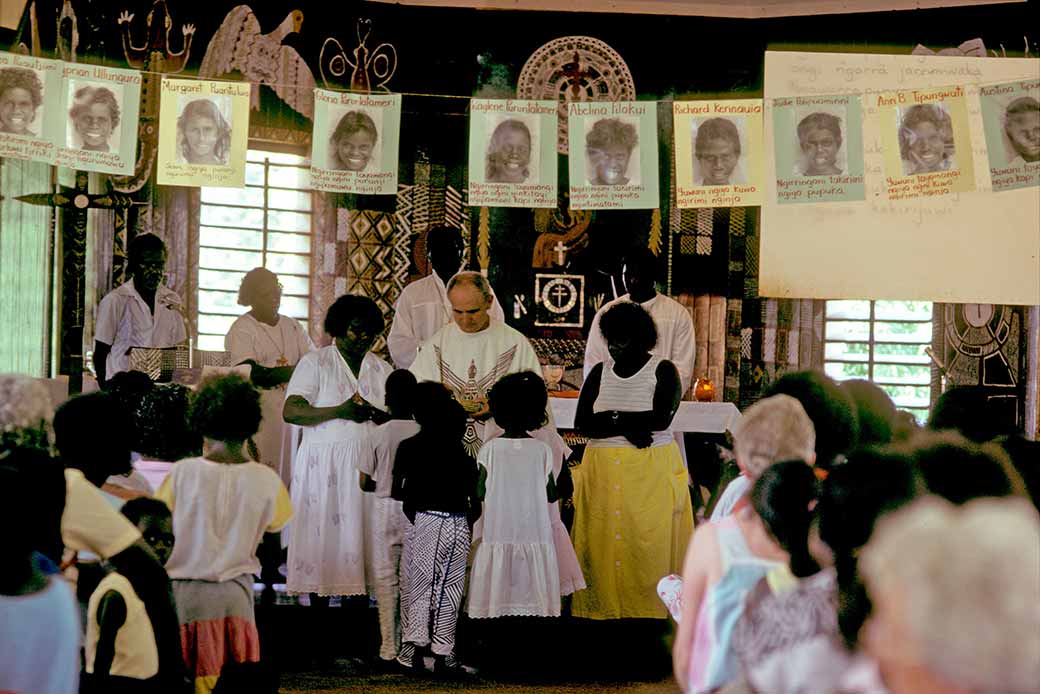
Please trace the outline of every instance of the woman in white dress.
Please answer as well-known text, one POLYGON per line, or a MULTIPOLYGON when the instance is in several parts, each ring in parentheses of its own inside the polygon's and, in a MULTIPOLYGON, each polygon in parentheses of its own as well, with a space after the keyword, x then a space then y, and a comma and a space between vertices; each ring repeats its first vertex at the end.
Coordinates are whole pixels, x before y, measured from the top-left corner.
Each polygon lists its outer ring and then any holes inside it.
POLYGON ((361 595, 366 593, 365 554, 365 517, 362 492, 358 484, 358 463, 363 455, 373 455, 370 440, 377 425, 389 419, 383 410, 385 381, 393 369, 388 363, 368 351, 384 326, 382 314, 374 302, 366 297, 343 295, 327 310, 324 327, 335 343, 303 356, 289 381, 283 412, 285 421, 303 426, 303 438, 296 457, 291 494, 295 514, 290 531, 287 590, 292 593, 311 593, 312 605, 327 605, 330 595, 361 595))
POLYGON ((254 438, 258 460, 278 473, 286 487, 290 486, 292 475, 292 460, 298 439, 296 428, 284 422, 282 412, 285 396, 285 384, 289 382, 296 365, 304 355, 314 350, 315 346, 303 326, 296 320, 278 313, 283 288, 274 272, 259 267, 247 272, 240 285, 238 303, 251 309, 233 323, 225 338, 225 350, 231 354, 231 364, 250 364, 252 382, 261 392, 262 423, 254 438))

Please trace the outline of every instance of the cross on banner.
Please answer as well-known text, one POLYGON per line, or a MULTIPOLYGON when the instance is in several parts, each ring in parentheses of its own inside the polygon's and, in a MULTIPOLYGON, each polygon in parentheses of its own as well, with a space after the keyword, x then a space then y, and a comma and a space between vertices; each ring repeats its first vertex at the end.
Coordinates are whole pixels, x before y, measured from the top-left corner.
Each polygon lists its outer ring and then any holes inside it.
POLYGON ((556 245, 552 248, 557 254, 557 264, 561 266, 565 265, 564 255, 567 250, 569 250, 568 246, 564 245, 562 241, 558 241, 556 245))

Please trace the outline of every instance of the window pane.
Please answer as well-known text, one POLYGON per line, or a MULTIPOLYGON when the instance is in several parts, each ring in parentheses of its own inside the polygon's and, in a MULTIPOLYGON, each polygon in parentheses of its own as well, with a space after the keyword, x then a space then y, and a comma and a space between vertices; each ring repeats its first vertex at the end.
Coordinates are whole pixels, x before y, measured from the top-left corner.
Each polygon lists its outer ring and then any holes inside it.
POLYGON ((263 207, 263 189, 255 187, 239 188, 209 187, 202 187, 201 192, 201 203, 248 205, 259 207, 263 207))
POLYGON ((200 334, 198 340, 197 349, 207 351, 224 351, 224 337, 221 335, 212 335, 200 334))
POLYGON ((268 247, 270 251, 278 251, 302 253, 309 253, 311 249, 310 244, 310 236, 299 234, 268 233, 268 247))
POLYGON ((245 180, 247 184, 261 186, 264 184, 264 168, 263 164, 247 163, 245 171, 245 180))
POLYGON ((269 166, 268 173, 268 185, 285 188, 304 189, 309 185, 309 173, 308 169, 303 168, 276 166, 269 166))
POLYGON ((875 359, 882 361, 898 361, 912 363, 926 364, 930 363, 930 359, 924 351, 928 344, 882 344, 875 345, 875 359))
POLYGON ((877 364, 874 370, 874 381, 894 382, 904 384, 930 384, 931 371, 929 366, 920 366, 877 364))
POLYGON ((932 323, 909 323, 887 322, 875 322, 875 339, 879 342, 907 342, 930 343, 932 338, 932 323))
POLYGON ((309 300, 306 298, 283 296, 279 310, 280 313, 305 321, 308 315, 309 300))
POLYGON ((895 385, 879 384, 882 389, 888 393, 898 407, 908 407, 926 408, 930 406, 930 386, 899 386, 895 385))
POLYGON ((870 301, 848 300, 842 300, 838 301, 826 301, 826 318, 862 319, 864 320, 869 319, 870 311, 870 301))
POLYGON ((869 373, 869 368, 867 363, 856 363, 854 364, 846 363, 829 362, 825 364, 825 373, 833 378, 837 380, 842 380, 858 378, 867 378, 869 373))
POLYGON ((206 204, 201 207, 200 221, 202 225, 213 224, 222 226, 263 228, 263 210, 252 208, 240 208, 206 204))
POLYGON ((238 316, 245 312, 245 308, 237 304, 237 292, 228 292, 199 290, 199 308, 201 312, 221 314, 238 316))
POLYGON ((825 346, 825 360, 864 361, 868 361, 869 351, 869 345, 860 343, 846 343, 842 342, 834 343, 828 342, 825 346))
POLYGON ((827 321, 825 325, 825 336, 827 340, 860 340, 865 341, 869 339, 870 335, 870 325, 869 321, 827 321))
POLYGON ((300 277, 282 274, 284 275, 279 275, 279 280, 283 286, 283 291, 285 295, 299 295, 308 296, 310 288, 309 277, 300 277))
POLYGON ((238 315, 213 315, 200 313, 199 318, 199 332, 202 333, 218 335, 222 336, 226 334, 233 322, 237 319, 238 315))
POLYGON ((247 155, 247 161, 252 162, 263 162, 265 159, 273 163, 303 165, 308 165, 308 157, 295 154, 258 150, 248 150, 247 155))
MULTIPOLYGON (((262 264, 262 254, 257 252, 224 250, 201 247, 200 252, 200 265, 205 268, 224 268, 235 270, 247 271, 262 264)), ((306 266, 306 257, 302 259, 306 266)))
POLYGON ((905 410, 911 413, 915 418, 920 425, 925 425, 927 421, 929 414, 929 409, 923 409, 900 408, 905 410))
POLYGON ((917 301, 875 301, 875 318, 879 320, 921 320, 930 321, 932 317, 932 303, 917 301))
POLYGON ((291 255, 276 253, 268 253, 268 258, 267 267, 275 273, 279 273, 286 272, 301 275, 308 274, 309 268, 309 256, 291 255))
POLYGON ((276 189, 271 189, 268 193, 268 207, 304 211, 311 211, 311 196, 310 192, 304 191, 295 191, 276 189))
POLYGON ((311 232, 311 214, 272 210, 268 214, 268 228, 277 230, 301 232, 311 232))
POLYGON ((221 246, 234 248, 262 250, 263 236, 262 231, 255 229, 225 229, 203 226, 200 230, 200 242, 202 246, 221 246))
POLYGON ((216 270, 211 270, 199 269, 199 287, 207 289, 223 289, 237 292, 245 273, 239 272, 232 272, 216 270))

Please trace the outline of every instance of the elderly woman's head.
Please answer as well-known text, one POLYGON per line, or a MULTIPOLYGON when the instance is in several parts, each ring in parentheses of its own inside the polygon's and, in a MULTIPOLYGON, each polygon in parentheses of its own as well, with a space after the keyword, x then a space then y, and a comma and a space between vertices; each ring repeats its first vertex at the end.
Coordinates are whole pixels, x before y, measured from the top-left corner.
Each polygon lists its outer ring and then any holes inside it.
POLYGON ((892 694, 962 694, 981 692, 1032 692, 1040 679, 1040 517, 1025 499, 984 499, 957 508, 939 499, 927 498, 882 520, 864 551, 859 564, 875 610, 863 634, 868 651, 877 660, 886 685, 892 694))
POLYGON ((231 127, 215 103, 209 99, 196 99, 186 105, 177 120, 178 151, 182 158, 189 163, 194 164, 215 165, 227 163, 230 150, 231 136, 231 127))
POLYGON ((76 90, 69 113, 75 129, 83 143, 82 149, 107 151, 109 147, 109 139, 120 120, 120 108, 114 93, 106 87, 85 86, 76 90))
POLYGON ((650 314, 640 304, 624 301, 611 306, 600 318, 599 329, 607 345, 611 358, 616 362, 630 362, 634 358, 648 353, 656 345, 658 337, 656 326, 650 314))
POLYGON ((507 119, 498 124, 492 134, 488 147, 486 169, 486 178, 487 182, 520 183, 528 179, 532 144, 531 135, 527 125, 516 119, 507 119))
POLYGON ((9 67, 0 69, 0 132, 25 135, 30 133, 28 127, 36 117, 36 111, 42 103, 42 84, 34 71, 26 68, 9 67))
POLYGON ((616 118, 597 120, 586 136, 586 149, 590 165, 592 170, 588 176, 593 185, 625 185, 628 181, 626 174, 632 152, 638 143, 638 135, 635 126, 616 118))
POLYGON ((945 164, 948 156, 947 148, 949 143, 953 142, 951 117, 940 104, 917 104, 909 108, 904 112, 899 130, 900 156, 911 165, 911 173, 924 173, 941 170, 945 164))
POLYGON ((381 311, 372 299, 364 296, 346 294, 339 297, 328 309, 324 322, 324 327, 327 334, 335 340, 337 347, 343 352, 359 359, 368 351, 382 331, 385 325, 381 311))
POLYGON ((276 315, 280 307, 282 292, 282 286, 279 282, 276 274, 263 267, 257 267, 246 273, 240 285, 237 303, 243 306, 249 306, 266 317, 276 315))
POLYGON ((332 147, 332 163, 336 169, 355 171, 362 171, 368 166, 378 137, 378 131, 372 118, 363 111, 348 111, 339 121, 330 139, 332 147))
POLYGON ((49 451, 53 440, 52 429, 54 410, 49 392, 44 384, 39 380, 19 374, 0 374, 0 452, 14 448, 27 447, 49 451))

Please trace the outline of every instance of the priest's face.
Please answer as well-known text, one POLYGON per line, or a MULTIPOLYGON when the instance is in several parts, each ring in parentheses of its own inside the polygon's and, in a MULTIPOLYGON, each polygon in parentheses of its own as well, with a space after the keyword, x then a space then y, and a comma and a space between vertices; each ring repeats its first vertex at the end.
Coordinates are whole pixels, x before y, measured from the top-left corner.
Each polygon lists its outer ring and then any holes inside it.
POLYGON ((455 322, 463 332, 470 333, 479 332, 487 328, 490 322, 488 311, 492 301, 485 298, 479 289, 473 285, 459 283, 448 292, 448 299, 452 306, 453 317, 455 322))

